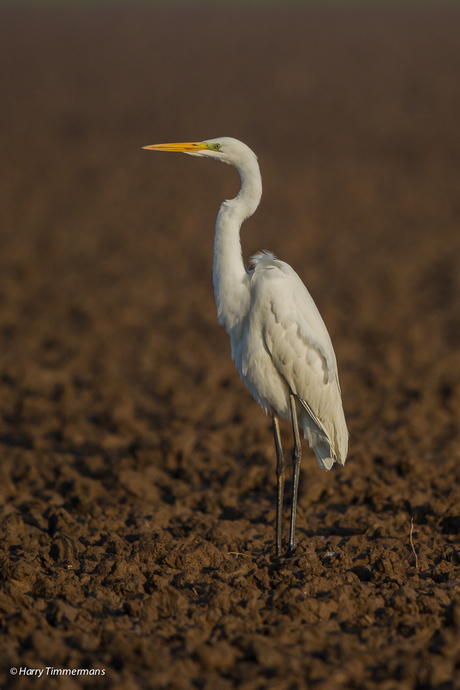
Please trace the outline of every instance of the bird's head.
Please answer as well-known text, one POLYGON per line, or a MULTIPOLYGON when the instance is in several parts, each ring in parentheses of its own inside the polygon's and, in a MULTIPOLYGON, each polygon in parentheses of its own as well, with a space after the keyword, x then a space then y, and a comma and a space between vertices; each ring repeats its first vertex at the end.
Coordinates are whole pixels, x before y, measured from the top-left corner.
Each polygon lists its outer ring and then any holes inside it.
POLYGON ((243 143, 236 139, 228 137, 217 138, 199 142, 159 144, 142 147, 147 150, 163 151, 182 152, 191 155, 212 158, 238 167, 241 162, 251 157, 256 158, 254 153, 243 143))

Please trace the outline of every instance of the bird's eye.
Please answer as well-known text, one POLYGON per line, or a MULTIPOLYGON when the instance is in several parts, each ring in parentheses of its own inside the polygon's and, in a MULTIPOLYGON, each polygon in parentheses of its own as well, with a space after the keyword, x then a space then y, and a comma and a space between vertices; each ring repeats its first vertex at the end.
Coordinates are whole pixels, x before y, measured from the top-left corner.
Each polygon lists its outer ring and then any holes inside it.
POLYGON ((221 146, 223 146, 219 143, 215 143, 214 145, 214 149, 217 150, 221 149, 221 146))

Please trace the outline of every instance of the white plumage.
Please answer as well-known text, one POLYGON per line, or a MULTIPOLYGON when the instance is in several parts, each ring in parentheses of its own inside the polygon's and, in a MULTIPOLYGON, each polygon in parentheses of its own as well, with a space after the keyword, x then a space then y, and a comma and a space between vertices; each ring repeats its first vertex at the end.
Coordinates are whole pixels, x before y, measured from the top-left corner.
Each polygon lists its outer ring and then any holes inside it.
POLYGON ((322 319, 310 295, 298 276, 287 263, 277 260, 272 254, 264 253, 254 256, 255 268, 248 274, 251 297, 244 332, 235 352, 236 365, 245 384, 262 407, 268 411, 274 410, 284 419, 290 419, 289 393, 293 393, 297 400, 298 422, 315 453, 320 467, 329 471, 335 461, 344 464, 347 452, 348 436, 342 405, 335 355, 329 335, 322 319))
POLYGON ((276 446, 278 487, 276 529, 276 556, 281 555, 281 525, 284 482, 284 460, 279 432, 278 416, 292 422, 294 434, 294 470, 289 547, 291 553, 295 545, 295 520, 301 453, 298 425, 315 453, 320 467, 329 471, 335 462, 344 465, 348 447, 348 435, 342 404, 335 353, 326 327, 312 298, 301 280, 291 267, 268 252, 262 252, 253 257, 253 269, 247 270, 242 259, 240 228, 243 221, 253 214, 259 204, 262 192, 261 176, 256 156, 244 143, 231 138, 223 137, 206 141, 181 144, 163 144, 144 147, 153 150, 180 151, 193 155, 210 157, 236 166, 243 184, 237 197, 222 204, 216 222, 214 253, 213 280, 219 321, 224 324, 230 336, 233 359, 244 383, 261 407, 272 415, 276 446))

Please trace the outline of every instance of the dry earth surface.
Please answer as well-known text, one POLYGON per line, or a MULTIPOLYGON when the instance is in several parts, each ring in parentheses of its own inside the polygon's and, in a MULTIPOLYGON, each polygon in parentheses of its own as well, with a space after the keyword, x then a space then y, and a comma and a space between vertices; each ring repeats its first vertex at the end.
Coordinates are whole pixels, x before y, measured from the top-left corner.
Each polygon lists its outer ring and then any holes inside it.
MULTIPOLYGON (((449 690, 460 687, 460 124, 460 11, 457 4, 432 6, 304 9, 226 8, 177 10, 144 6, 74 9, 1 9, 0 14, 0 334, 1 688, 34 689, 303 690, 449 690), (305 446, 298 520, 298 550, 293 558, 274 561, 275 459, 270 422, 247 393, 231 363, 228 338, 216 321, 211 272, 214 221, 220 202, 236 193, 240 181, 232 168, 183 156, 153 154, 140 148, 155 142, 204 139, 221 135, 240 137, 258 152, 264 181, 263 205, 242 230, 245 258, 265 247, 293 265, 307 284, 324 317, 336 349, 351 440, 347 466, 325 473, 305 446), (91 676, 11 676, 9 668, 93 671, 91 676)), ((282 435, 287 454, 292 440, 287 424, 282 435)))

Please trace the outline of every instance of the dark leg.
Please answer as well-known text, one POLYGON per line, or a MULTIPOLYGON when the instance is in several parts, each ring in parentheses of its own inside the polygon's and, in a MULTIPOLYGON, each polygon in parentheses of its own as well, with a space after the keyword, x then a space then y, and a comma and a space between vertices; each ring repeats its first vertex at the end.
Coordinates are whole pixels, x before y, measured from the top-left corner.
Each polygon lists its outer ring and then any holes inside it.
POLYGON ((283 501, 285 477, 285 465, 279 429, 279 421, 277 416, 274 412, 272 414, 273 428, 277 459, 276 473, 277 477, 277 493, 276 516, 276 557, 281 557, 282 530, 282 517, 283 501))
POLYGON ((302 456, 302 450, 299 432, 296 407, 296 403, 294 395, 290 393, 290 403, 292 423, 294 439, 294 448, 292 453, 293 469, 292 497, 289 542, 288 553, 292 553, 295 548, 295 528, 298 490, 300 471, 302 456))

